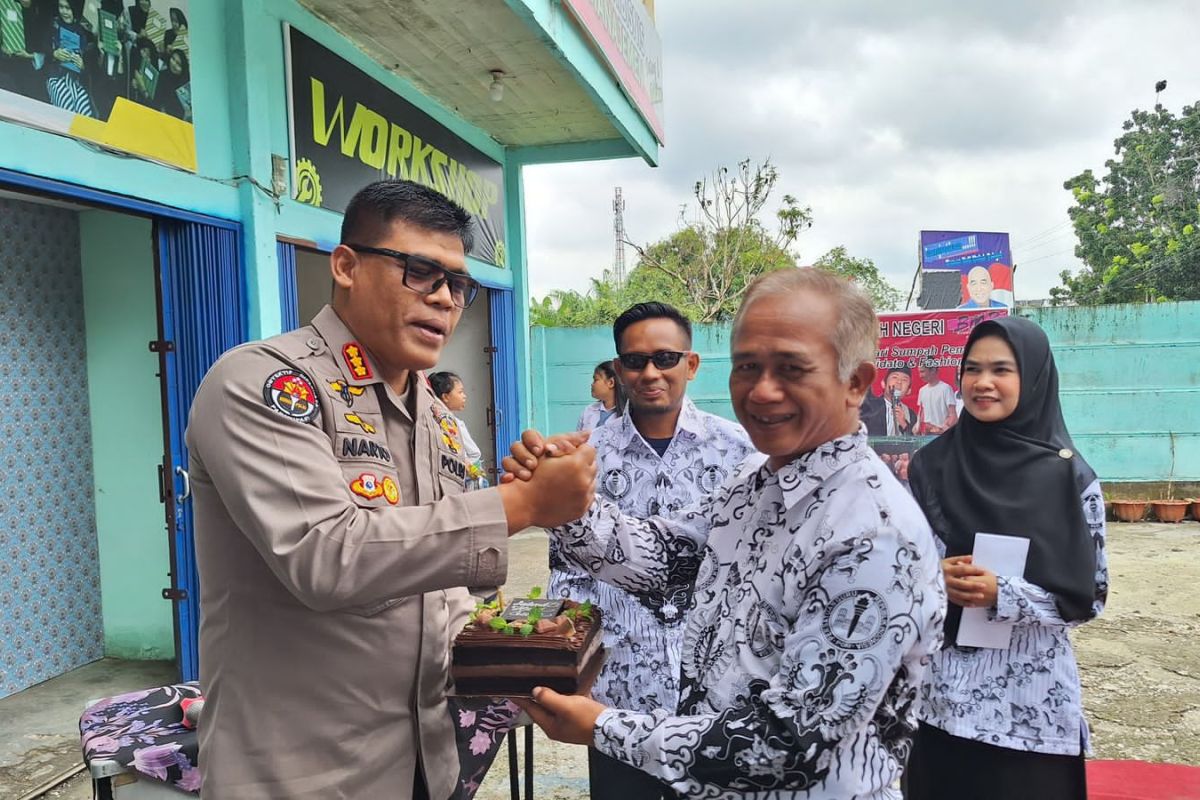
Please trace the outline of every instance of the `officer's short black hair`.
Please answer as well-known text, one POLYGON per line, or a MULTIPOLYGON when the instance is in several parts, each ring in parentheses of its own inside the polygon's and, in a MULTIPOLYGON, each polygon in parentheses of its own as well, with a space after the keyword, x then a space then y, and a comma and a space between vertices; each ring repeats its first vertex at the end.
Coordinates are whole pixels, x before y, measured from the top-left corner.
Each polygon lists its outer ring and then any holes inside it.
POLYGON ((912 369, 908 367, 893 367, 887 370, 887 377, 894 373, 899 373, 907 377, 911 380, 913 376, 912 369))
POLYGON ((402 221, 423 229, 457 235, 463 241, 464 252, 470 252, 474 239, 473 222, 469 213, 458 204, 432 189, 411 181, 394 179, 371 183, 357 192, 346 208, 341 229, 341 243, 375 246, 385 237, 391 224, 397 221, 402 221))
POLYGON ((642 302, 634 305, 627 309, 613 322, 613 334, 616 347, 618 353, 622 352, 622 335, 627 328, 636 323, 650 319, 663 318, 669 319, 675 322, 685 334, 689 349, 692 342, 692 328, 690 320, 681 312, 669 304, 658 302, 642 302))
POLYGON ((448 371, 441 371, 433 373, 428 376, 431 388, 436 397, 442 399, 453 390, 456 382, 461 382, 461 378, 455 373, 448 371))

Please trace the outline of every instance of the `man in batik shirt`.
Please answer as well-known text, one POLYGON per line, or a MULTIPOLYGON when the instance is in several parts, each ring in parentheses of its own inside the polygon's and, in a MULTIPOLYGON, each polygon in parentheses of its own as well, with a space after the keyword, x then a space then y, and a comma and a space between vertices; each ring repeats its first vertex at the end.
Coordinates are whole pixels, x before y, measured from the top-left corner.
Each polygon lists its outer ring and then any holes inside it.
MULTIPOLYGON (((735 411, 764 459, 749 460, 721 487, 678 516, 638 521, 599 496, 583 519, 552 531, 563 556, 604 580, 641 595, 691 578, 695 601, 686 623, 680 705, 674 714, 663 709, 650 713, 611 708, 585 696, 563 696, 540 687, 524 707, 553 739, 595 746, 609 756, 645 771, 684 796, 739 797, 761 793, 776 798, 899 799, 898 783, 916 724, 915 704, 924 665, 939 646, 945 599, 937 550, 928 525, 915 503, 868 446, 857 410, 873 380, 878 321, 863 293, 841 278, 811 269, 787 269, 762 277, 748 291, 733 327, 730 390, 735 411)), ((529 431, 505 465, 519 472, 544 447, 541 437, 529 431)), ((574 442, 566 439, 559 452, 569 452, 574 442)))
MULTIPOLYGON (((692 349, 691 321, 673 306, 655 302, 635 304, 618 317, 612 328, 618 357, 612 363, 628 399, 626 411, 593 430, 588 443, 597 451, 598 490, 626 514, 640 519, 676 513, 719 487, 754 448, 740 425, 697 409, 686 395, 687 385, 696 376, 701 358, 692 349)), ((691 580, 636 595, 600 581, 567 562, 552 543, 550 592, 556 596, 595 603, 604 613, 603 641, 609 656, 591 694, 604 704, 648 713, 661 708, 672 712, 678 704, 684 615, 691 602, 691 580)), ((589 749, 590 795, 595 798, 619 797, 623 800, 659 800, 665 787, 647 773, 589 749)))

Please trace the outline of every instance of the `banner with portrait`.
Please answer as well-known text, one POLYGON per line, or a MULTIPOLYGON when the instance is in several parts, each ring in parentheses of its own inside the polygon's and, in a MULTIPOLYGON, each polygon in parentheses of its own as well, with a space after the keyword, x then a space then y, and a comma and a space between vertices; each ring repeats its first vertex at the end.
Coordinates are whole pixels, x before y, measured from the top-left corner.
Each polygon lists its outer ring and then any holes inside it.
POLYGON ((920 265, 923 273, 934 271, 950 271, 958 274, 961 285, 961 294, 957 307, 962 309, 1012 307, 1014 302, 1013 287, 1013 263, 1008 234, 995 232, 935 231, 922 230, 920 234, 920 265))
POLYGON ((1008 315, 1008 308, 990 308, 939 311, 886 313, 879 315, 879 347, 876 359, 877 377, 862 406, 861 412, 872 446, 907 486, 907 467, 912 454, 923 444, 956 424, 962 410, 958 371, 966 342, 972 330, 982 321, 1008 315))
POLYGON ((196 168, 191 85, 191 56, 188 21, 188 0, 0 0, 0 119, 75 138, 193 172, 196 168))

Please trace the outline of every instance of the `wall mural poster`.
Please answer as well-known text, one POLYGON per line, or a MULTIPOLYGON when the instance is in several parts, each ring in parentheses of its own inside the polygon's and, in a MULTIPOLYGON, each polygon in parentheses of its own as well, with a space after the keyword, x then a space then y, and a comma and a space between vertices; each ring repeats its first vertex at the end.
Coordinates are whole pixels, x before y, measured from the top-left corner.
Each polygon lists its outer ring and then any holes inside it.
POLYGON ((187 0, 0 0, 0 118, 82 140, 191 171, 196 170, 187 0))
POLYGON ((293 165, 293 190, 295 200, 342 213, 355 193, 370 182, 388 178, 407 179, 426 185, 462 205, 474 218, 475 243, 469 255, 491 264, 505 267, 505 195, 503 167, 420 109, 327 48, 288 25, 287 32, 287 67, 293 165))
POLYGON ((938 270, 956 271, 960 273, 962 292, 958 309, 1013 307, 1013 264, 1008 233, 948 231, 920 231, 921 269, 925 271, 938 270))
POLYGON ((912 454, 923 444, 956 424, 962 410, 958 371, 967 339, 976 325, 983 321, 1008 315, 1008 308, 988 308, 908 313, 880 314, 879 347, 876 359, 877 377, 861 408, 861 415, 873 448, 894 471, 907 487, 907 469, 912 454))

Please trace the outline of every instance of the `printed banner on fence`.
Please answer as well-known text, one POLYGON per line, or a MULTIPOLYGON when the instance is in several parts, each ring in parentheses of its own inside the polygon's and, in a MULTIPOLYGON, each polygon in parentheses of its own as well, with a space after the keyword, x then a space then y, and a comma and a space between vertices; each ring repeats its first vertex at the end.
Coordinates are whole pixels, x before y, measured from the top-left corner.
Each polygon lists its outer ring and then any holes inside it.
POLYGON ((0 0, 0 118, 30 127, 72 137, 190 171, 197 171, 190 78, 191 70, 187 0, 140 0, 127 6, 119 0, 0 0))
POLYGON ((922 271, 956 271, 960 274, 961 294, 958 309, 1013 307, 1013 264, 1009 241, 1009 234, 993 232, 924 231, 920 231, 920 249, 921 267, 922 271))
POLYGON ((293 160, 293 188, 295 200, 342 213, 353 195, 366 184, 386 178, 408 179, 432 188, 463 206, 475 220, 475 243, 469 255, 489 263, 505 267, 505 196, 503 167, 419 109, 333 52, 288 25, 287 34, 287 72, 293 160))
POLYGON ((876 359, 877 377, 862 406, 861 415, 875 450, 907 487, 907 467, 912 454, 920 445, 955 425, 962 411, 958 371, 967 339, 976 325, 985 320, 1005 316, 1009 313, 1007 308, 989 308, 907 313, 886 313, 879 316, 879 348, 876 359))

